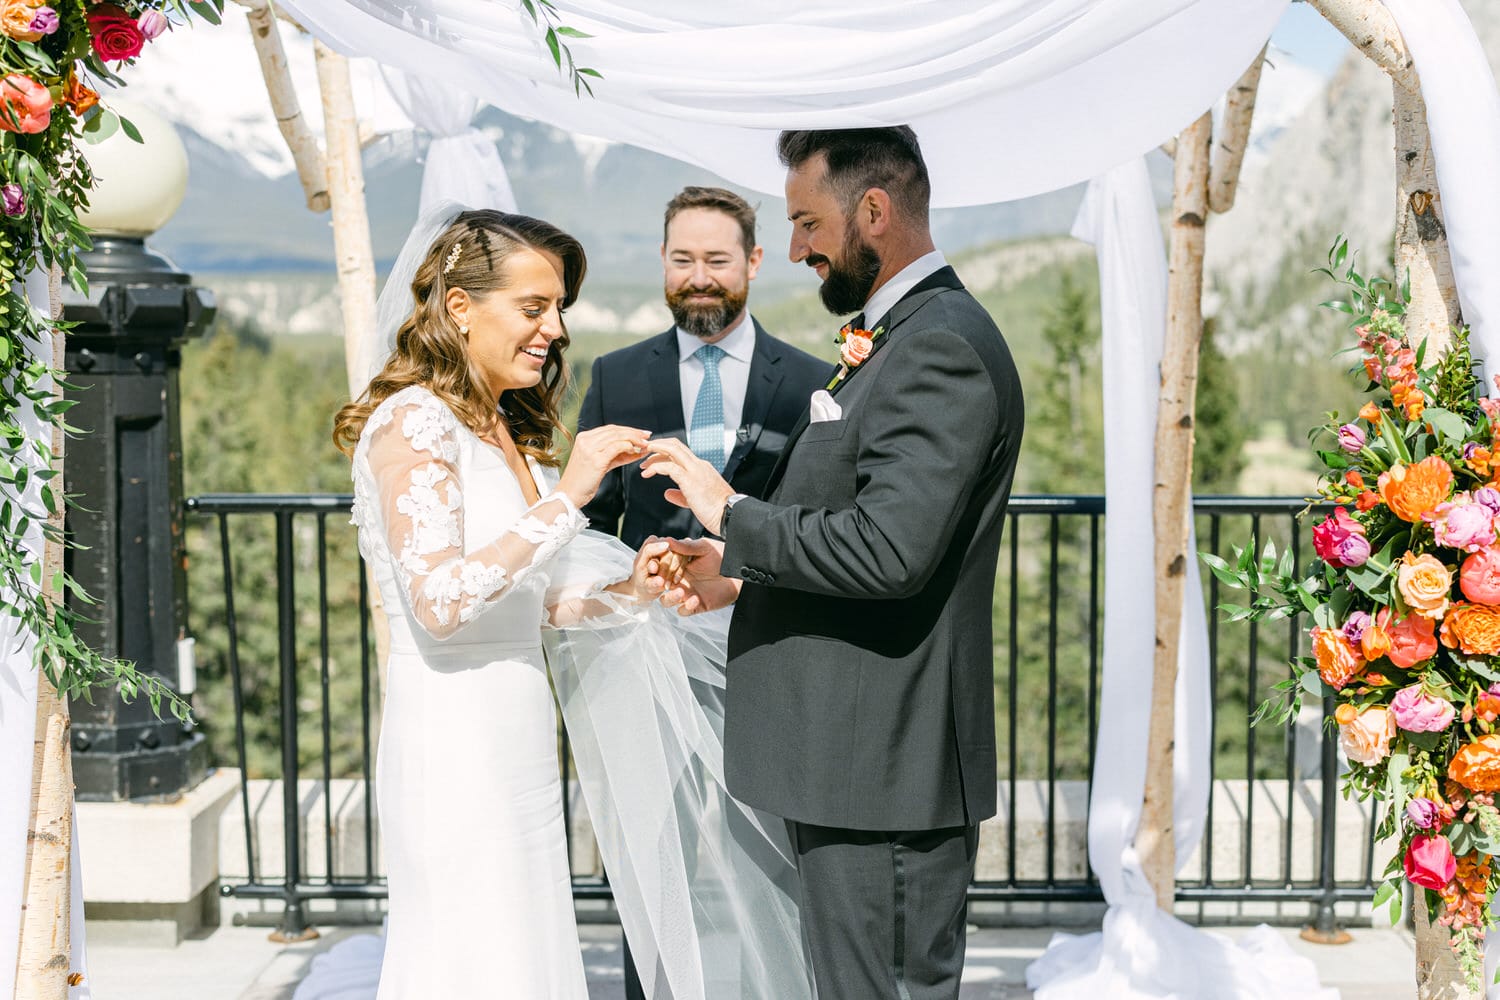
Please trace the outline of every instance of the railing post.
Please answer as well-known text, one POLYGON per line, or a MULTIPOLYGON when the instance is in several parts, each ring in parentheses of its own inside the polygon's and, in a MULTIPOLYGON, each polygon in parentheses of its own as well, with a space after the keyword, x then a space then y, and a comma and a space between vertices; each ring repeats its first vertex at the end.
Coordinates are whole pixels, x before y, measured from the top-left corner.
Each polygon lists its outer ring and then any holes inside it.
MULTIPOLYGON (((1332 728, 1324 724, 1323 729, 1321 780, 1321 815, 1319 835, 1319 897, 1316 903, 1313 924, 1303 929, 1300 936, 1307 941, 1325 944, 1345 944, 1352 940, 1348 932, 1338 927, 1335 906, 1337 896, 1335 878, 1337 804, 1339 792, 1339 773, 1336 742, 1332 728)), ((1331 717, 1335 707, 1333 697, 1325 697, 1325 718, 1331 717)))
POLYGON ((300 816, 298 787, 299 767, 297 685, 293 527, 293 512, 281 509, 275 514, 280 678, 281 685, 280 714, 282 749, 284 855, 284 911, 281 925, 269 936, 272 941, 282 943, 311 940, 319 933, 307 925, 298 888, 302 880, 300 850, 300 816))

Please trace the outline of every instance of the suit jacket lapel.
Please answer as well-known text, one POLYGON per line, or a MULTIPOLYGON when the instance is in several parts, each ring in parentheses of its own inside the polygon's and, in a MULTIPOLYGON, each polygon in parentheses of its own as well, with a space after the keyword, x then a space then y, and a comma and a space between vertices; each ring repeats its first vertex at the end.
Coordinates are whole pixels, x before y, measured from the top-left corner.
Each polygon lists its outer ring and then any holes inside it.
MULTIPOLYGON (((900 298, 891 309, 875 323, 865 328, 873 330, 885 327, 885 332, 875 340, 870 357, 883 348, 893 337, 897 328, 917 311, 932 296, 944 290, 964 288, 951 266, 944 266, 921 281, 900 298)), ((836 394, 869 363, 868 357, 865 362, 848 373, 831 391, 836 394)))
POLYGON ((686 425, 683 410, 679 372, 679 353, 675 328, 657 337, 647 375, 651 391, 655 413, 654 431, 660 434, 685 433, 686 425))
POLYGON ((740 464, 756 445, 783 375, 779 367, 780 355, 759 323, 751 317, 754 327, 755 341, 740 425, 735 446, 727 459, 722 475, 729 482, 740 464))
MULTIPOLYGON (((867 328, 872 330, 884 325, 886 332, 875 341, 871 357, 890 340, 897 327, 912 315, 933 295, 947 289, 960 289, 964 287, 951 266, 945 266, 922 280, 901 298, 881 320, 867 328)), ((763 495, 768 499, 779 484, 793 448, 810 423, 810 410, 806 409, 788 436, 786 444, 768 480, 763 495)), ((866 366, 862 364, 850 372, 831 391, 834 395, 866 366)))

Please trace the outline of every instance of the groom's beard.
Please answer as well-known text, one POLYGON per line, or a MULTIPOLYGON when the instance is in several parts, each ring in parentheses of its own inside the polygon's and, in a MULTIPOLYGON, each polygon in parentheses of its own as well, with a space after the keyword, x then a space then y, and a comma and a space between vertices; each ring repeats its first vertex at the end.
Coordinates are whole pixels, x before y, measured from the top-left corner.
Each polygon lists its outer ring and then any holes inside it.
POLYGON ((837 263, 821 255, 810 255, 806 262, 811 266, 826 262, 829 271, 818 293, 825 307, 833 315, 846 315, 860 311, 868 300, 881 270, 882 262, 875 248, 862 240, 856 227, 851 224, 846 227, 846 233, 841 259, 837 263))
POLYGON ((705 339, 718 335, 744 308, 748 298, 748 289, 734 291, 716 286, 706 289, 687 287, 665 293, 666 302, 676 325, 684 331, 694 336, 705 339), (691 296, 712 295, 717 299, 711 302, 689 302, 691 296))

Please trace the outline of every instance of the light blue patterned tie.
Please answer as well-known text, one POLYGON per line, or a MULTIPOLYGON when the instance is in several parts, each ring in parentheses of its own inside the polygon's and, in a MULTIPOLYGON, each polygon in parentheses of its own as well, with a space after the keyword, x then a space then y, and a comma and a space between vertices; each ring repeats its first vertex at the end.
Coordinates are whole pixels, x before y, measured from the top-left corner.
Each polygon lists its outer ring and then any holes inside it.
POLYGON ((703 376, 693 410, 688 437, 689 446, 695 454, 722 472, 726 462, 724 442, 724 407, 723 390, 718 365, 726 352, 714 345, 703 345, 695 353, 703 365, 703 376))

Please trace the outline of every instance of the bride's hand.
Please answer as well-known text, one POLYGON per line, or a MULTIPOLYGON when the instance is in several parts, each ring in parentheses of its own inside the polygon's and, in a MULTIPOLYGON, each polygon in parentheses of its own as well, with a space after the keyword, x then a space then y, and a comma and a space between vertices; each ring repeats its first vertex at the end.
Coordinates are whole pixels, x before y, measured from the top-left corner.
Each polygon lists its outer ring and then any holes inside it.
POLYGON ((651 594, 661 596, 663 605, 677 608, 678 613, 685 616, 727 607, 737 601, 742 581, 720 575, 723 550, 723 543, 701 538, 693 540, 672 540, 668 542, 669 556, 656 559, 657 573, 646 582, 651 594))
POLYGON ((592 500, 604 475, 615 468, 630 464, 642 457, 651 432, 618 425, 606 425, 582 432, 575 438, 568 463, 559 481, 558 490, 567 494, 580 509, 592 500))

